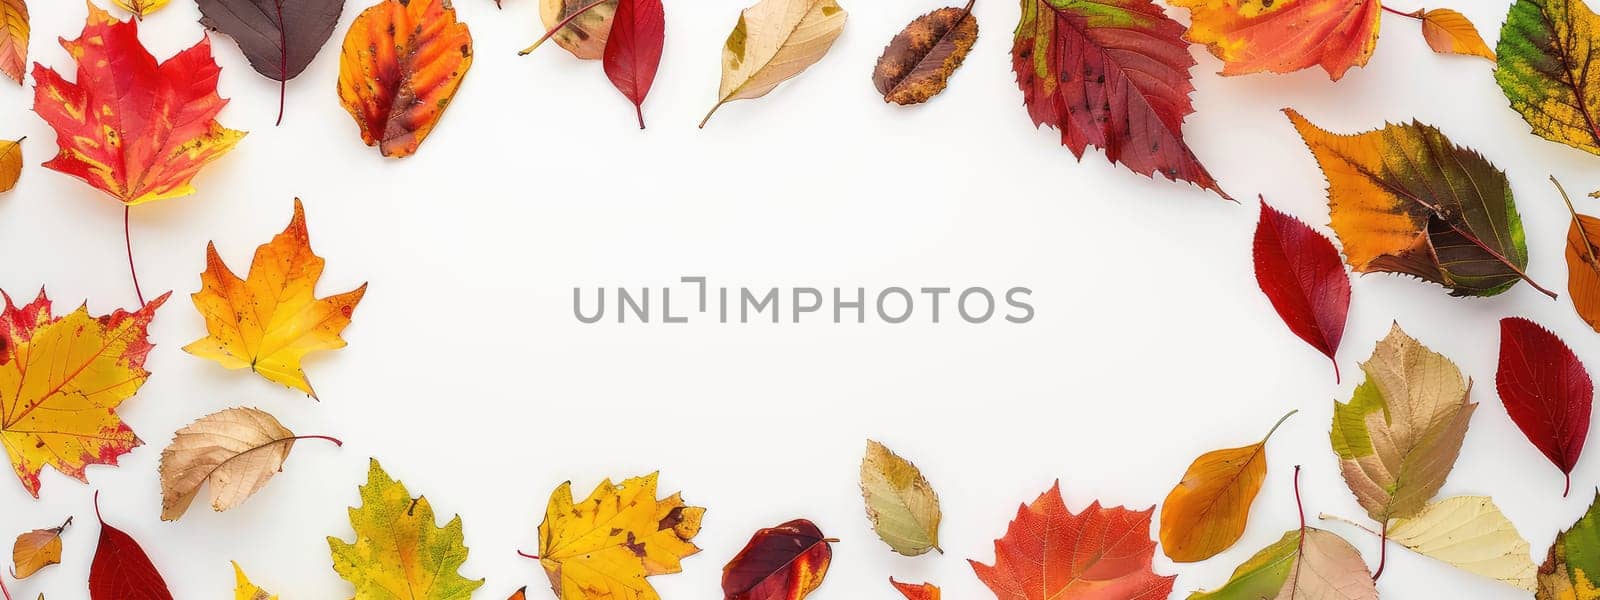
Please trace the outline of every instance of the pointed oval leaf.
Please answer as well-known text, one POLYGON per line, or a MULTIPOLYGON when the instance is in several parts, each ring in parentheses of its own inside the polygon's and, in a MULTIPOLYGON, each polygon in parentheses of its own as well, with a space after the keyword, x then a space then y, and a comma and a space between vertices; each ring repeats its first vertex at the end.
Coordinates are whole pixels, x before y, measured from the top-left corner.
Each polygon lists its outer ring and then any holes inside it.
POLYGON ((1306 599, 1329 600, 1377 600, 1378 596, 1374 583, 1359 552, 1340 536, 1324 530, 1308 527, 1286 532, 1280 540, 1264 548, 1238 567, 1224 586, 1209 592, 1193 592, 1187 600, 1293 600, 1306 599))
MULTIPOLYGON (((1565 255, 1568 268, 1568 291, 1576 312, 1595 332, 1600 332, 1600 219, 1577 213, 1564 188, 1552 177, 1554 183, 1565 201, 1572 219, 1568 234, 1565 255)), ((1592 197, 1600 198, 1600 192, 1595 192, 1592 197)))
POLYGON ((1530 591, 1534 591, 1536 569, 1530 557, 1530 546, 1489 497, 1459 495, 1430 504, 1414 517, 1398 520, 1389 528, 1388 539, 1418 553, 1452 565, 1463 570, 1530 591))
POLYGON ((1470 55, 1482 57, 1495 62, 1496 57, 1470 20, 1458 11, 1447 9, 1431 9, 1421 12, 1423 35, 1430 48, 1437 53, 1470 55))
POLYGON ((236 581, 235 600, 278 600, 278 596, 269 593, 251 582, 237 562, 232 562, 236 581))
POLYGON ((941 600, 941 592, 940 588, 930 583, 925 583, 918 585, 898 582, 891 576, 890 581, 891 585, 898 591, 908 600, 941 600))
POLYGON ((54 70, 35 63, 33 76, 36 81, 33 108, 55 131, 60 152, 43 166, 81 179, 129 206, 194 193, 191 181, 201 168, 230 151, 246 134, 225 128, 215 118, 227 103, 216 92, 220 68, 213 59, 208 37, 159 64, 139 40, 137 21, 119 21, 91 3, 84 29, 77 39, 60 41, 76 62, 76 83, 68 82, 54 70))
POLYGON ((917 467, 876 441, 869 440, 860 469, 860 483, 868 517, 880 538, 896 552, 908 556, 918 556, 939 548, 939 531, 941 512, 937 494, 917 467))
POLYGON ((559 600, 587 600, 593 590, 632 590, 645 599, 656 595, 647 577, 680 572, 682 559, 696 554, 701 550, 691 542, 699 532, 705 512, 704 508, 688 506, 678 493, 663 499, 657 499, 657 473, 625 480, 620 485, 605 480, 582 502, 574 502, 570 482, 564 483, 551 494, 544 519, 539 528, 540 552, 539 559, 559 600))
POLYGON ((201 418, 177 431, 172 441, 161 455, 159 472, 161 476, 163 520, 175 520, 183 515, 198 494, 201 486, 209 482, 211 507, 219 512, 238 506, 265 485, 283 466, 298 437, 270 414, 255 408, 231 408, 201 418))
POLYGON ((1284 421, 1295 413, 1291 412, 1283 417, 1261 441, 1247 446, 1207 452, 1196 459, 1163 502, 1159 535, 1164 554, 1176 562, 1196 562, 1210 558, 1234 545, 1243 535, 1251 507, 1264 482, 1267 470, 1266 443, 1284 421))
POLYGON ((546 30, 553 28, 570 18, 572 20, 551 36, 552 40, 578 58, 588 60, 601 59, 608 44, 610 32, 615 23, 614 18, 620 0, 606 0, 574 17, 572 16, 591 4, 596 0, 539 0, 540 16, 546 30))
POLYGON ((23 161, 23 155, 21 143, 25 137, 17 140, 6 140, 0 141, 0 192, 6 192, 14 188, 20 177, 23 161))
MULTIPOLYGON (((330 38, 344 7, 345 0, 198 0, 202 25, 230 36, 240 48, 254 70, 267 78, 284 83, 299 76, 330 38)), ((281 124, 284 86, 280 86, 280 107, 278 120, 281 124)))
POLYGON ((1224 62, 1222 74, 1228 76, 1262 72, 1286 73, 1320 65, 1336 82, 1349 68, 1366 65, 1377 43, 1381 8, 1379 0, 1288 0, 1253 2, 1226 0, 1174 0, 1173 5, 1190 10, 1192 23, 1185 37, 1191 41, 1207 45, 1212 54, 1224 62))
POLYGON ((460 516, 455 516, 443 527, 437 526, 432 506, 424 496, 412 497, 402 483, 389 477, 376 460, 371 459, 367 484, 360 487, 362 506, 349 508, 349 518, 356 536, 350 543, 332 535, 327 538, 336 572, 355 587, 355 600, 380 600, 394 597, 392 590, 428 590, 419 600, 470 600, 472 594, 485 580, 468 580, 457 572, 468 557, 460 516))
POLYGON ((73 522, 70 517, 61 525, 54 528, 33 530, 19 535, 15 540, 12 553, 13 561, 12 575, 17 579, 25 579, 47 566, 60 564, 63 548, 61 534, 73 522))
POLYGON ((843 30, 848 14, 835 0, 762 0, 742 11, 739 21, 725 42, 722 57, 722 74, 718 100, 699 125, 703 127, 722 105, 734 100, 758 98, 767 94, 781 83, 798 75, 823 57, 843 30))
POLYGON ((1538 136, 1595 154, 1600 154, 1600 17, 1582 0, 1516 0, 1502 28, 1497 49, 1498 59, 1495 77, 1513 109, 1520 113, 1538 136))
POLYGON ((1262 198, 1260 219, 1253 239, 1253 257, 1258 285, 1290 330, 1333 362, 1336 381, 1339 373, 1336 355, 1345 326, 1351 295, 1350 284, 1338 251, 1327 238, 1302 222, 1271 207, 1262 198))
POLYGON ((25 0, 0 0, 0 72, 20 84, 23 80, 30 33, 29 15, 25 0))
POLYGON ((950 77, 962 64, 978 37, 978 21, 971 12, 974 0, 970 0, 965 8, 950 7, 937 9, 915 19, 890 41, 877 61, 873 75, 874 86, 886 101, 902 105, 923 103, 944 90, 950 77))
POLYGON ((1166 598, 1170 593, 1176 576, 1159 576, 1150 569, 1156 544, 1148 535, 1152 510, 1134 511, 1123 508, 1102 508, 1097 500, 1079 514, 1072 514, 1066 507, 1058 483, 1031 504, 1020 507, 1005 536, 995 541, 995 563, 991 566, 969 560, 976 574, 998 597, 1007 600, 1052 600, 1065 598, 1138 600, 1166 598))
POLYGON ((830 542, 837 541, 825 537, 813 522, 803 519, 797 519, 778 526, 757 531, 743 549, 725 566, 722 581, 724 600, 802 600, 823 583, 832 558, 830 542))
POLYGON ((344 38, 339 71, 339 98, 359 126, 366 145, 378 146, 383 156, 400 158, 414 154, 442 117, 473 62, 473 41, 467 25, 458 21, 450 0, 383 0, 358 15, 344 38))
POLYGON ((1311 150, 1328 180, 1332 227, 1341 241, 1349 264, 1357 273, 1388 272, 1407 274, 1445 286, 1454 296, 1490 296, 1502 293, 1524 278, 1540 292, 1555 296, 1526 277, 1528 253, 1521 222, 1506 175, 1475 151, 1457 146, 1434 127, 1415 122, 1354 135, 1337 135, 1317 127, 1292 109, 1283 110, 1311 150))
POLYGON ((1593 384, 1584 365, 1566 344, 1552 332, 1524 318, 1510 317, 1501 320, 1500 356, 1496 376, 1496 387, 1509 415, 1529 440, 1563 473, 1567 480, 1564 497, 1571 488, 1571 473, 1581 455, 1589 427, 1593 396, 1593 384))
POLYGON ((603 69, 616 89, 634 104, 640 128, 646 128, 642 112, 642 104, 650 91, 660 63, 664 42, 664 10, 661 0, 619 0, 609 39, 604 50, 603 69))
POLYGON ((100 523, 100 534, 90 568, 88 585, 90 600, 173 600, 166 583, 138 542, 124 532, 108 524, 99 516, 98 499, 96 494, 96 516, 100 523))
POLYGON ((1438 491, 1453 468, 1472 415, 1478 405, 1469 400, 1470 381, 1464 379, 1456 365, 1404 333, 1396 323, 1361 368, 1367 376, 1348 403, 1335 402, 1331 439, 1346 483, 1371 518, 1379 523, 1415 516, 1438 491))
POLYGON ((1095 3, 1054 0, 1023 0, 1021 21, 1016 30, 1012 52, 1013 68, 1033 123, 1059 129, 1062 143, 1080 160, 1088 146, 1104 149, 1107 159, 1148 177, 1158 172, 1169 179, 1186 181, 1229 198, 1183 140, 1183 119, 1194 110, 1189 96, 1193 89, 1189 70, 1195 63, 1181 37, 1184 27, 1166 16, 1161 8, 1148 0, 1111 0, 1095 3))

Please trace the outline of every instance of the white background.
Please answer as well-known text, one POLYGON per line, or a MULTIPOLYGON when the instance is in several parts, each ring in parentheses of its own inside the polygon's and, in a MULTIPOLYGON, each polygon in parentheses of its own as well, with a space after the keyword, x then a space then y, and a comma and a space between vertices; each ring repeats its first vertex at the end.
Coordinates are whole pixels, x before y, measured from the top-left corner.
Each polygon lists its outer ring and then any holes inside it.
MULTIPOLYGON (((1258 193, 1328 233, 1324 178, 1279 109, 1291 105, 1325 128, 1348 133, 1415 116, 1507 169, 1527 229, 1533 278, 1564 293, 1566 210, 1545 177, 1555 173, 1579 196, 1600 186, 1599 158, 1534 137, 1497 88, 1486 60, 1432 55, 1413 21, 1388 14, 1371 64, 1332 84, 1322 71, 1221 79, 1218 62, 1199 48, 1187 141, 1240 206, 1186 184, 1143 179, 1090 152, 1081 163, 1028 120, 1008 62, 1016 3, 980 0, 981 39, 946 93, 920 108, 885 106, 869 83, 872 64, 891 35, 937 2, 853 2, 845 33, 822 63, 764 99, 727 104, 702 132, 694 126, 716 98, 721 45, 744 0, 669 1, 666 55, 641 130, 597 62, 580 62, 553 45, 521 59, 514 53, 542 31, 533 0, 462 0, 459 10, 475 36, 476 62, 447 114, 416 156, 396 162, 366 147, 335 96, 338 43, 364 1, 349 5, 332 42, 290 87, 286 123, 273 128, 278 86, 252 71, 228 37, 215 37, 227 126, 252 132, 237 149, 197 177, 198 195, 134 208, 134 249, 146 295, 176 291, 153 324, 149 383, 119 411, 146 442, 114 468, 91 467, 89 487, 47 470, 40 502, 0 480, 0 532, 7 536, 74 516, 64 563, 11 588, 16 597, 82 598, 96 534, 90 493, 98 488, 107 519, 142 541, 180 599, 228 597, 235 559, 261 584, 288 599, 349 597, 352 589, 332 571, 325 536, 351 536, 346 515, 372 456, 446 517, 462 514, 471 555, 462 573, 489 579, 477 597, 497 600, 523 585, 547 599, 544 573, 514 550, 532 550, 548 492, 569 478, 584 494, 601 479, 662 470, 662 487, 711 510, 684 573, 651 579, 665 599, 717 598, 721 567, 758 528, 805 516, 842 541, 817 600, 896 599, 886 579, 938 582, 953 600, 989 597, 965 560, 988 561, 1016 508, 1060 480, 1069 506, 1157 504, 1199 452, 1255 442, 1284 411, 1301 409, 1270 444, 1270 473, 1242 542, 1213 560, 1179 568, 1158 555, 1157 572, 1178 575, 1174 597, 1222 584, 1234 566, 1296 525, 1290 475, 1302 463, 1307 512, 1362 515, 1340 478, 1327 438, 1332 405, 1363 379, 1356 367, 1394 320, 1471 375, 1480 407, 1444 494, 1491 494, 1542 557, 1555 534, 1583 512, 1600 477, 1600 456, 1579 462, 1572 498, 1560 498, 1561 476, 1510 423, 1492 387, 1500 317, 1521 314, 1556 330, 1590 364, 1600 363, 1600 340, 1571 309, 1522 285, 1495 299, 1451 299, 1440 287, 1385 274, 1358 278, 1340 363, 1347 377, 1336 386, 1326 360, 1287 331, 1255 284, 1248 252, 1258 193), (304 197, 315 250, 329 260, 322 295, 371 282, 341 351, 313 356, 306 368, 323 402, 180 351, 206 331, 186 295, 198 289, 208 239, 237 271, 288 220, 293 196, 304 197), (795 324, 580 325, 570 313, 572 287, 667 285, 687 274, 731 286, 1031 286, 1038 316, 1031 324, 795 324), (213 514, 202 499, 179 523, 161 523, 156 459, 174 430, 209 412, 240 405, 263 407, 299 433, 341 436, 344 449, 306 441, 267 488, 236 510, 213 514), (877 438, 918 463, 942 495, 945 556, 893 556, 869 529, 855 483, 865 438, 877 438)), ((0 137, 28 136, 23 181, 0 201, 0 287, 21 302, 45 285, 63 313, 85 299, 96 314, 135 304, 123 254, 121 206, 80 182, 37 166, 54 153, 51 130, 29 110, 32 87, 0 86, 0 137)), ((1389 598, 1518 598, 1516 590, 1395 549, 1379 589, 1389 598)), ((77 36, 86 10, 80 3, 34 1, 32 59, 72 73, 55 36, 77 36)), ((200 38, 195 5, 178 0, 143 25, 142 40, 164 58, 200 38)), ((1493 40, 1510 2, 1454 2, 1493 40)), ((1376 563, 1376 541, 1345 526, 1330 524, 1376 563)))

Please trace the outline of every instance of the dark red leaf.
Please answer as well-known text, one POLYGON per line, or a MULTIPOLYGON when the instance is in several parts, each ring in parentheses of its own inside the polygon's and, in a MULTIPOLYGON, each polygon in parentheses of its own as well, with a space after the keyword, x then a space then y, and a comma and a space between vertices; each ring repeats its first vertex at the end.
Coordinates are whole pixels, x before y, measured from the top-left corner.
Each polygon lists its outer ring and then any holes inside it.
POLYGON ((725 600, 800 600, 821 584, 831 561, 831 539, 825 538, 816 525, 806 519, 797 519, 772 528, 762 529, 755 534, 744 549, 725 567, 722 582, 725 600))
POLYGON ((254 70, 280 84, 279 113, 278 120, 281 124, 286 81, 300 75, 328 40, 340 18, 345 0, 197 0, 203 26, 226 34, 234 39, 254 70))
POLYGON ((1570 475, 1581 454, 1589 428, 1594 386, 1584 366, 1566 344, 1551 332, 1527 319, 1512 317, 1501 320, 1501 348, 1496 380, 1497 390, 1509 415, 1531 442, 1565 474, 1568 485, 1563 497, 1570 491, 1570 475))
POLYGON ((95 496, 96 517, 100 520, 101 530, 89 577, 90 600, 172 600, 172 596, 164 580, 137 542, 127 534, 111 526, 99 517, 98 492, 95 496))
POLYGON ((1271 207, 1262 198, 1260 219, 1254 235, 1253 254, 1257 283, 1292 332, 1333 361, 1336 381, 1340 378, 1336 355, 1344 330, 1351 294, 1350 282, 1337 250, 1329 239, 1302 222, 1271 207))
POLYGON ((640 127, 645 127, 642 111, 642 105, 652 86, 661 58, 664 41, 664 10, 661 0, 619 0, 603 56, 604 71, 615 87, 635 105, 640 127))

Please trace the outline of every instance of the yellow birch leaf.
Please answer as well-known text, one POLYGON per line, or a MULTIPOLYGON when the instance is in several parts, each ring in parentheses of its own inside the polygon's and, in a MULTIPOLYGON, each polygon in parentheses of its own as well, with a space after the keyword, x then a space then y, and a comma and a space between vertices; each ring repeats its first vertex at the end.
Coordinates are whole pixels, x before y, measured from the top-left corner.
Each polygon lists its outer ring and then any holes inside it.
POLYGON ((235 600, 278 600, 278 596, 270 594, 258 586, 252 584, 237 562, 232 562, 236 579, 235 600))
POLYGON ((268 379, 317 397, 301 367, 301 359, 310 352, 342 348, 347 344, 340 336, 365 292, 366 284, 346 293, 318 299, 313 290, 322 273, 324 260, 312 252, 301 201, 295 200, 293 216, 285 231, 257 249, 246 279, 240 279, 226 266, 211 243, 207 249, 207 268, 202 274, 202 290, 191 295, 195 306, 205 318, 209 335, 184 347, 188 353, 215 361, 229 369, 248 368, 268 379))
POLYGON ((870 439, 860 469, 860 483, 868 516, 880 538, 896 552, 906 556, 918 556, 939 548, 939 531, 941 511, 937 495, 927 480, 914 464, 895 454, 882 444, 870 439))
POLYGON ((727 39, 723 50, 722 75, 718 101, 699 124, 702 129, 721 105, 734 100, 758 98, 767 94, 781 83, 798 75, 823 57, 843 30, 848 13, 834 0, 761 0, 742 12, 739 21, 727 39))
POLYGON ((678 493, 660 501, 656 499, 658 474, 624 480, 619 486, 606 479, 582 503, 574 503, 570 482, 563 483, 551 494, 544 521, 539 527, 540 561, 559 600, 656 600, 660 598, 646 577, 681 572, 680 560, 701 551, 690 541, 699 531, 706 509, 686 505, 678 493))
POLYGON ((468 556, 460 516, 453 517, 444 527, 437 527, 433 510, 426 497, 412 497, 403 484, 390 478, 375 459, 371 459, 367 484, 360 488, 362 506, 349 508, 349 518, 356 537, 351 543, 330 535, 328 540, 336 572, 355 587, 354 600, 468 600, 485 580, 468 580, 457 572, 468 556))

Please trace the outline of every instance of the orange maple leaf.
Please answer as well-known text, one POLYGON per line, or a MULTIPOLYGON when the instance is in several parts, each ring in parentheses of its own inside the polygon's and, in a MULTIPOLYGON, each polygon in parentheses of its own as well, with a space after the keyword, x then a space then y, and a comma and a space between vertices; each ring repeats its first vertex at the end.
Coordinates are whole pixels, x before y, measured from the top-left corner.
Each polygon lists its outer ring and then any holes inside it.
POLYGON ((991 566, 968 560, 981 580, 1002 600, 1041 600, 1063 598, 1078 600, 1152 600, 1168 598, 1176 576, 1161 576, 1150 571, 1156 543, 1148 537, 1153 509, 1133 511, 1120 507, 1105 509, 1096 501, 1081 513, 1073 514, 1065 506, 1058 483, 1031 504, 1020 507, 1005 536, 995 541, 995 564, 991 566))
POLYGON ((43 166, 77 177, 129 206, 194 193, 191 181, 201 167, 227 153, 246 133, 222 127, 214 118, 227 102, 215 92, 220 69, 212 57, 208 38, 160 63, 138 41, 137 22, 119 21, 90 2, 85 26, 78 39, 60 41, 77 63, 76 83, 67 81, 53 69, 34 63, 35 90, 34 109, 56 132, 59 154, 43 166))
POLYGON ((145 335, 149 322, 170 293, 158 297, 132 313, 120 310, 95 318, 83 306, 63 317, 51 315, 51 303, 42 290, 35 301, 19 308, 13 305, 10 297, 0 292, 6 306, 0 314, 0 439, 17 475, 29 493, 38 498, 42 466, 49 465, 64 474, 86 482, 85 467, 90 464, 117 465, 117 458, 142 443, 117 414, 116 408, 139 389, 150 374, 142 366, 152 346, 145 335))

